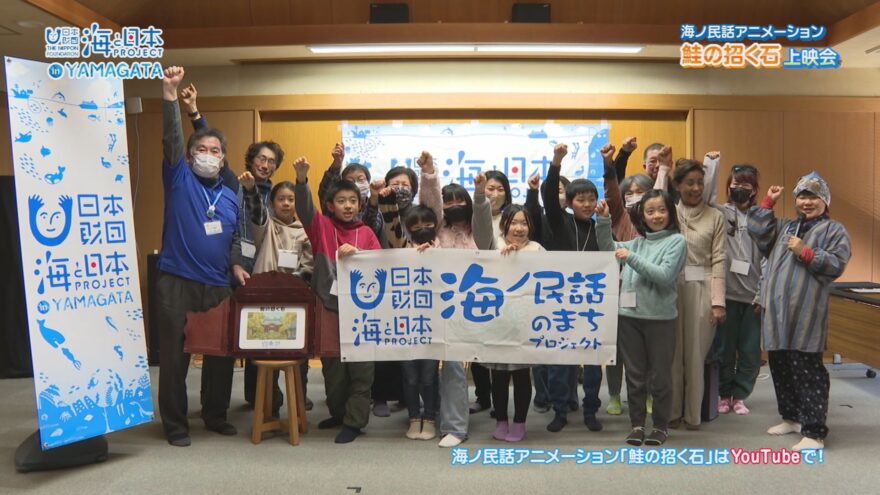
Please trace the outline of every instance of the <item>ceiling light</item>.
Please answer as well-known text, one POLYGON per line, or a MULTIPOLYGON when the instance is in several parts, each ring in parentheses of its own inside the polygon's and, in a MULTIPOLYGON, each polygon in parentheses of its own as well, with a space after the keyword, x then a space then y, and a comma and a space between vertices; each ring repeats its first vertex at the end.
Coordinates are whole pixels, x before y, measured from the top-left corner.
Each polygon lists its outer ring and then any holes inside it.
POLYGON ((472 45, 446 44, 412 44, 408 45, 398 44, 362 44, 360 45, 315 45, 306 47, 313 53, 320 54, 370 53, 422 53, 429 52, 433 53, 452 52, 474 52, 476 48, 472 45))
POLYGON ((496 53, 556 53, 579 54, 636 54, 642 50, 644 46, 634 45, 603 45, 581 44, 479 44, 475 45, 457 44, 352 44, 350 45, 312 45, 307 47, 310 52, 317 54, 367 54, 390 53, 454 53, 471 52, 496 53))
POLYGON ((595 54, 632 54, 639 53, 643 48, 642 46, 628 45, 599 45, 577 44, 493 44, 489 45, 477 45, 477 52, 493 52, 497 53, 502 52, 506 53, 515 52, 538 53, 572 53, 595 54))
POLYGON ((46 26, 46 24, 40 21, 26 20, 22 21, 17 21, 16 24, 20 27, 24 28, 33 29, 42 28, 46 26))

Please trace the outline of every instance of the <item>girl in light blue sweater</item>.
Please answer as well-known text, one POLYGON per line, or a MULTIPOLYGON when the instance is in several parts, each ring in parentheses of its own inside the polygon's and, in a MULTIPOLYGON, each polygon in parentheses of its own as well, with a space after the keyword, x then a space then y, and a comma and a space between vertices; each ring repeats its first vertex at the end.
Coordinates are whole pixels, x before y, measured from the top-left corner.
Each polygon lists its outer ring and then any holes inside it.
POLYGON ((627 371, 626 380, 632 431, 625 440, 629 445, 661 445, 667 440, 667 430, 672 408, 672 365, 675 346, 675 325, 677 316, 677 281, 686 258, 687 250, 685 238, 680 234, 675 206, 670 196, 663 190, 651 190, 645 194, 633 211, 635 227, 642 236, 626 242, 615 242, 612 237, 609 209, 604 200, 595 208, 598 216, 596 227, 600 251, 615 251, 615 256, 622 264, 618 334, 618 345, 627 371), (645 405, 648 377, 651 377, 651 392, 654 398, 652 416, 654 429, 649 435, 645 434, 646 409, 645 405))

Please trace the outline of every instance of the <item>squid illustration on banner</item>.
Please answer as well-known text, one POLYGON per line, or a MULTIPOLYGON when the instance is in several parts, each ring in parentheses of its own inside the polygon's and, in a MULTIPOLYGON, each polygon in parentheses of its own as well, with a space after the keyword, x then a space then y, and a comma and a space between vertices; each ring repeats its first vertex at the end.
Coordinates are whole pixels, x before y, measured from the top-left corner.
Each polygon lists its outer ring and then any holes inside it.
POLYGON ((33 362, 38 425, 44 450, 151 421, 154 415, 145 343, 129 174, 122 80, 48 79, 47 64, 6 57, 5 62, 22 259, 33 362))

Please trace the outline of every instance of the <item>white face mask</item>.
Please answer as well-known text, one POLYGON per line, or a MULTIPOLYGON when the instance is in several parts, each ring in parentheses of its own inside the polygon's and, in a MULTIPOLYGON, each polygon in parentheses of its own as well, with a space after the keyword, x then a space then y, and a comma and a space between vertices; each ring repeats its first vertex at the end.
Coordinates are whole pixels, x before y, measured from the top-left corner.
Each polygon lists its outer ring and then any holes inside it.
POLYGON ((218 177, 221 158, 205 153, 193 155, 193 162, 192 169, 194 173, 200 177, 208 179, 212 179, 218 177))
POLYGON ((363 202, 367 201, 370 195, 370 186, 369 182, 365 181, 360 181, 355 183, 358 188, 363 202))
POLYGON ((636 195, 634 194, 629 196, 626 200, 625 204, 626 208, 631 208, 640 202, 643 196, 643 194, 636 195))

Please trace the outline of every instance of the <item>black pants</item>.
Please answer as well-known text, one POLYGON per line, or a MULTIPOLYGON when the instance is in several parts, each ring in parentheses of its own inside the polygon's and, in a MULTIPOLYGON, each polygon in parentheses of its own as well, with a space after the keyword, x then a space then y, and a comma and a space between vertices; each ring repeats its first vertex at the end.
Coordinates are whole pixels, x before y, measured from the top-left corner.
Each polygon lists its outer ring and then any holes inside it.
POLYGON ((513 382, 514 396, 514 423, 525 423, 531 399, 532 386, 529 367, 513 371, 491 369, 492 395, 495 406, 496 421, 508 421, 509 384, 512 377, 513 382))
POLYGON ((676 320, 648 320, 619 316, 618 331, 618 347, 626 369, 627 394, 632 427, 644 427, 646 423, 646 402, 649 386, 653 397, 652 421, 655 429, 666 431, 670 419, 672 407, 672 366, 675 349, 676 320))
POLYGON ((403 383, 403 372, 399 361, 381 361, 375 362, 374 371, 374 378, 371 393, 373 401, 397 401, 404 402, 403 383))
POLYGON ((827 415, 830 386, 829 374, 823 363, 821 352, 814 353, 782 350, 768 352, 769 363, 778 403, 778 410, 783 419, 799 423, 803 426, 801 432, 803 436, 815 439, 824 439, 829 431, 825 423, 827 415))
MULTIPOLYGON (((169 440, 188 435, 189 431, 187 416, 188 403, 187 399, 186 378, 190 362, 190 355, 184 352, 184 330, 187 311, 205 311, 215 306, 231 293, 231 287, 209 286, 160 271, 157 284, 158 321, 160 353, 159 408, 165 434, 169 440)), ((231 393, 233 362, 233 357, 204 356, 202 387, 203 397, 202 418, 207 425, 225 422, 231 393)))
POLYGON ((492 387, 489 369, 478 363, 471 363, 470 368, 475 386, 476 401, 485 409, 491 408, 492 403, 492 387))

